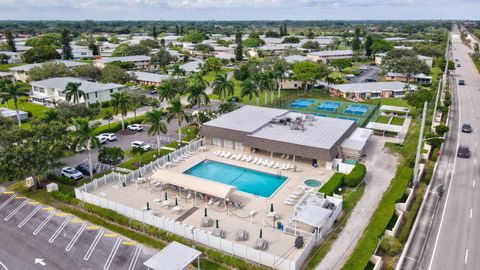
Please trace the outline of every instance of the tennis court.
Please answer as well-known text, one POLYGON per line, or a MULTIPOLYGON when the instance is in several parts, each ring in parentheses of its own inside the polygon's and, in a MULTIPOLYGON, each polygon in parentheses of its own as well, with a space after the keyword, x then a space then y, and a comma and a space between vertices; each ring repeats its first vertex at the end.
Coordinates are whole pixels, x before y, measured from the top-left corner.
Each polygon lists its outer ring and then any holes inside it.
POLYGON ((337 110, 341 105, 342 104, 341 102, 325 101, 320 104, 320 105, 315 108, 315 110, 320 111, 333 112, 337 110))
POLYGON ((355 104, 351 104, 353 105, 349 105, 343 112, 343 114, 358 115, 363 115, 369 110, 369 106, 365 105, 355 104))
POLYGON ((291 108, 297 108, 304 109, 310 106, 311 105, 316 102, 315 100, 311 99, 299 99, 290 105, 291 108))

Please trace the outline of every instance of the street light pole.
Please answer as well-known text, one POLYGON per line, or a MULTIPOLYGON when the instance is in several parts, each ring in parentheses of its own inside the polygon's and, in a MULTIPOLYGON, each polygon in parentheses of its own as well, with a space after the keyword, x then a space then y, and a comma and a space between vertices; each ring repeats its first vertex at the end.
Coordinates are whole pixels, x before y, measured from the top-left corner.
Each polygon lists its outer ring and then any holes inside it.
POLYGON ((416 154, 414 170, 413 174, 413 186, 416 186, 418 183, 418 177, 420 161, 421 152, 423 141, 423 136, 425 125, 427 110, 427 102, 425 101, 423 110, 422 115, 422 119, 419 137, 416 154))

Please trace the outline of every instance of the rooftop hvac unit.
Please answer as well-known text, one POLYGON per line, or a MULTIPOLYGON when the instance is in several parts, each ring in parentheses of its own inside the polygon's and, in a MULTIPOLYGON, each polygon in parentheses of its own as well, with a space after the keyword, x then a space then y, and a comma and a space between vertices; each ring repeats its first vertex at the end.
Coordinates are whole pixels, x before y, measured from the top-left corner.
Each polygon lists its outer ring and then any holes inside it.
POLYGON ((304 238, 301 236, 297 236, 294 243, 295 248, 299 249, 303 247, 304 243, 304 238))

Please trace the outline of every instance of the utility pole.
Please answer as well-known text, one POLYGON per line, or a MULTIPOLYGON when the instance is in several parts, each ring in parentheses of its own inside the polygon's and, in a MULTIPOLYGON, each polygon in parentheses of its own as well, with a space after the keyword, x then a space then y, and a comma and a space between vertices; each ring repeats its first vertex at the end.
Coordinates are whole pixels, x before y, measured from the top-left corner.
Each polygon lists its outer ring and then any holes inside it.
POLYGON ((418 177, 420 161, 421 152, 423 141, 423 137, 425 125, 427 110, 427 102, 425 101, 422 115, 422 119, 419 137, 415 161, 413 176, 413 186, 416 186, 418 183, 418 177))

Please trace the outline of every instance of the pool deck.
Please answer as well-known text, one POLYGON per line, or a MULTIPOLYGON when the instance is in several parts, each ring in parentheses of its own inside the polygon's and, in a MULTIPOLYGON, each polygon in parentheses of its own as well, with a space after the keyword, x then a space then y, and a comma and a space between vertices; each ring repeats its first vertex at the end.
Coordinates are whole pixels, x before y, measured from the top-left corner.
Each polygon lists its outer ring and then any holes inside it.
MULTIPOLYGON (((177 195, 179 203, 184 211, 178 214, 172 213, 170 209, 164 207, 159 203, 154 203, 155 199, 163 201, 165 193, 159 188, 152 186, 150 191, 147 183, 138 185, 130 184, 124 188, 118 188, 118 183, 113 183, 94 191, 93 194, 102 194, 104 198, 141 210, 149 201, 151 207, 156 211, 157 215, 176 219, 193 207, 199 208, 184 219, 182 222, 200 228, 201 220, 204 215, 204 208, 208 207, 208 216, 219 221, 219 225, 226 233, 226 239, 234 241, 237 229, 245 229, 250 236, 248 241, 238 242, 253 247, 258 236, 260 228, 263 228, 263 238, 269 242, 267 252, 280 256, 293 246, 295 237, 284 233, 279 230, 272 228, 273 219, 267 216, 272 202, 276 213, 279 217, 275 222, 281 222, 292 227, 293 206, 283 203, 292 193, 300 190, 298 186, 304 186, 303 182, 308 179, 314 179, 325 183, 335 173, 322 168, 313 168, 309 162, 287 160, 261 153, 254 154, 212 146, 208 146, 208 150, 204 152, 195 151, 194 155, 179 163, 175 163, 173 167, 166 169, 172 172, 181 173, 198 163, 206 159, 212 160, 270 173, 277 174, 280 170, 237 160, 216 156, 213 152, 217 150, 229 151, 234 154, 243 154, 255 156, 263 159, 267 158, 276 162, 295 164, 300 168, 301 172, 280 171, 283 176, 287 176, 288 180, 269 198, 264 198, 238 191, 232 196, 232 200, 245 204, 241 209, 229 210, 229 215, 223 205, 215 206, 194 198, 187 199, 185 192, 179 193, 171 189, 166 190, 172 203, 177 195), (256 212, 252 219, 250 215, 251 210, 256 212)), ((296 258, 300 250, 296 250, 287 257, 291 259, 296 258)), ((207 231, 213 231, 214 226, 207 228, 201 228, 207 231)), ((300 225, 297 227, 306 229, 309 227, 300 225)))

